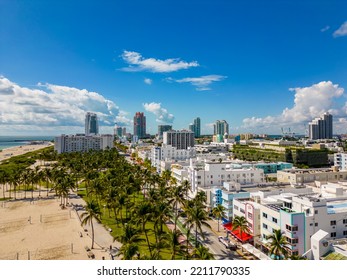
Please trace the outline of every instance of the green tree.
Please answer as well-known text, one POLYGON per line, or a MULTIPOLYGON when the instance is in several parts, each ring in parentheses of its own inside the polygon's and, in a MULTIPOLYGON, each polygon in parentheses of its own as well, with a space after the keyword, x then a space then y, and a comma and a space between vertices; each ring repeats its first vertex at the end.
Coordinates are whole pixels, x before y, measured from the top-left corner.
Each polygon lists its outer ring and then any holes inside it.
POLYGON ((214 258, 213 254, 205 247, 201 245, 200 245, 194 249, 193 254, 193 258, 201 260, 213 260, 214 258))
POLYGON ((235 216, 233 220, 233 224, 232 228, 233 232, 234 230, 238 230, 241 237, 242 237, 243 233, 245 233, 249 234, 250 232, 250 230, 248 226, 248 223, 245 217, 241 216, 235 216))
POLYGON ((220 221, 222 218, 226 218, 226 217, 225 213, 226 209, 223 205, 219 204, 217 206, 212 209, 212 213, 214 217, 218 219, 218 232, 220 231, 219 229, 220 221))
POLYGON ((91 226, 92 232, 92 245, 91 247, 93 250, 94 246, 94 232, 93 219, 97 221, 99 223, 101 223, 101 211, 99 205, 94 200, 88 201, 87 202, 87 206, 86 204, 85 212, 82 213, 81 218, 81 226, 89 224, 91 226))
POLYGON ((282 233, 280 229, 276 230, 274 230, 274 232, 270 235, 265 238, 270 241, 270 254, 273 255, 275 260, 278 260, 283 259, 288 255, 288 251, 287 251, 289 248, 287 246, 288 243, 285 236, 282 233))

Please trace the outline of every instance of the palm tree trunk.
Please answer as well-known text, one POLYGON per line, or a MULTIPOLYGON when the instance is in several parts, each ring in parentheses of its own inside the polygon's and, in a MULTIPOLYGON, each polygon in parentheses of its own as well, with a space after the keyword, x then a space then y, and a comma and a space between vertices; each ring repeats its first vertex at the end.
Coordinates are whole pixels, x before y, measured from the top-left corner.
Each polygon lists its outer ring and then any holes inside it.
POLYGON ((143 223, 143 230, 145 234, 146 239, 150 254, 150 257, 152 257, 152 253, 148 237, 147 232, 145 228, 145 223, 143 223))
POLYGON ((92 244, 91 249, 95 248, 94 247, 94 229, 92 219, 91 221, 92 235, 92 244))

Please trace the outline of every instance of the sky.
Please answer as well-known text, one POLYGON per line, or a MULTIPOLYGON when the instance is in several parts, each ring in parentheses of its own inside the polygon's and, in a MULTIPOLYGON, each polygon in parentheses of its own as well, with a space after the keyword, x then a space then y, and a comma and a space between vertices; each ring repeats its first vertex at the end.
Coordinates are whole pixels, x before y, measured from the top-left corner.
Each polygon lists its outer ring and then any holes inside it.
POLYGON ((246 133, 281 134, 281 130, 304 134, 308 127, 308 122, 327 111, 334 115, 334 133, 347 133, 347 0, 264 0, 260 1, 208 0, 161 0, 103 1, 33 0, 29 1, 0 0, 0 136, 13 135, 53 135, 83 132, 85 112, 90 111, 98 114, 102 133, 112 133, 115 125, 126 126, 128 132, 133 132, 132 123, 134 114, 139 111, 146 114, 148 133, 156 134, 158 124, 172 124, 174 129, 185 129, 197 117, 201 117, 201 130, 203 134, 212 134, 214 121, 225 119, 229 124, 231 134, 246 133))

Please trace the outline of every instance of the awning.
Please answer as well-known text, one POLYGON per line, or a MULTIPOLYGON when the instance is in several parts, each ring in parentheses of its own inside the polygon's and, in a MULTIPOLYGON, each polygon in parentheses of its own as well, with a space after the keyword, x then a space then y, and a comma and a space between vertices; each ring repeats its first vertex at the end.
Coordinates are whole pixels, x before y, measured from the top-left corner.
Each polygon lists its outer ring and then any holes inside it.
POLYGON ((242 232, 242 234, 240 234, 239 229, 232 230, 232 223, 228 223, 223 225, 226 230, 235 237, 242 242, 244 242, 250 240, 253 236, 245 232, 242 232))

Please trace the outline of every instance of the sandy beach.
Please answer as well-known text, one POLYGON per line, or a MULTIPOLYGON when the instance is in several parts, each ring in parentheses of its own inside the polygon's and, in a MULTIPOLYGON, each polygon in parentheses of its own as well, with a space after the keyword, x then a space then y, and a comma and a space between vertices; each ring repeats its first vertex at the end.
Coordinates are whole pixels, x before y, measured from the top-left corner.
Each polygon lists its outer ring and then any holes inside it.
POLYGON ((13 156, 21 155, 26 153, 34 151, 45 148, 51 146, 55 145, 54 144, 50 142, 45 142, 45 144, 31 144, 20 146, 13 147, 5 149, 3 149, 0 153, 0 162, 7 159, 11 158, 13 156))
MULTIPOLYGON (((0 260, 48 260, 52 259, 57 260, 90 260, 86 247, 91 248, 91 231, 89 226, 83 227, 81 225, 79 215, 83 212, 74 210, 72 206, 63 209, 59 206, 60 199, 52 197, 30 200, 4 201, 0 202, 0 260)), ((119 246, 119 242, 113 242, 113 238, 103 226, 95 223, 95 240, 96 242, 92 251, 96 260, 106 259, 111 259, 109 252, 109 246, 119 246)), ((70 203, 75 204, 80 204, 85 202, 79 197, 70 199, 70 203)))

